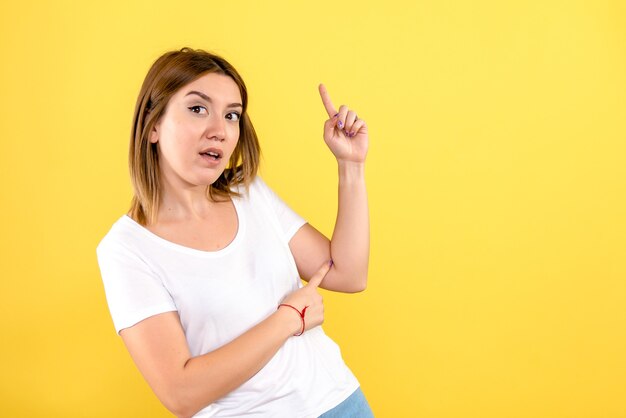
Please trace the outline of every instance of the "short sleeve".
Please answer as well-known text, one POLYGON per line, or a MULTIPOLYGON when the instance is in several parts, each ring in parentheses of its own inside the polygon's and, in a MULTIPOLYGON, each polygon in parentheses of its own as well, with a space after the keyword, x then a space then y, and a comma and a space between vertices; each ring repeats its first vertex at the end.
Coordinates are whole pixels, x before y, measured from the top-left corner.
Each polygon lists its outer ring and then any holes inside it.
POLYGON ((178 310, 170 294, 160 279, 137 253, 119 241, 105 237, 98 246, 96 251, 109 309, 117 333, 149 317, 160 313, 178 310))
POLYGON ((276 216, 279 224, 286 240, 289 241, 295 234, 306 222, 303 218, 294 211, 271 189, 267 185, 258 175, 253 183, 253 187, 258 187, 259 191, 265 196, 269 203, 271 209, 276 216))

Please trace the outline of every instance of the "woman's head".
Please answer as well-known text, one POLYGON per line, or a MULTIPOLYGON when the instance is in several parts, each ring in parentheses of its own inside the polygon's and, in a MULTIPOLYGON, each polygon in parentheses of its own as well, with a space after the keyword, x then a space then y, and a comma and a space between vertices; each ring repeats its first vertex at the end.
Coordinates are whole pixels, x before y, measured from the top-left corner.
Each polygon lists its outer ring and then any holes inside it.
MULTIPOLYGON (((134 195, 129 216, 144 225, 153 223, 157 217, 162 189, 162 176, 163 166, 167 163, 159 154, 159 143, 155 138, 164 119, 171 116, 167 111, 171 99, 179 100, 180 90, 192 83, 198 84, 206 79, 224 81, 232 86, 231 79, 238 91, 242 103, 236 112, 242 112, 238 124, 239 138, 224 170, 214 182, 207 186, 207 198, 226 197, 235 193, 232 187, 241 184, 247 186, 255 176, 258 168, 260 151, 256 134, 247 113, 247 91, 244 82, 232 65, 222 58, 208 52, 184 48, 179 51, 172 51, 164 54, 152 65, 143 83, 138 97, 133 120, 129 153, 129 166, 134 195), (211 76, 206 77, 209 73, 220 77, 211 76)), ((229 114, 229 121, 233 120, 229 114)))

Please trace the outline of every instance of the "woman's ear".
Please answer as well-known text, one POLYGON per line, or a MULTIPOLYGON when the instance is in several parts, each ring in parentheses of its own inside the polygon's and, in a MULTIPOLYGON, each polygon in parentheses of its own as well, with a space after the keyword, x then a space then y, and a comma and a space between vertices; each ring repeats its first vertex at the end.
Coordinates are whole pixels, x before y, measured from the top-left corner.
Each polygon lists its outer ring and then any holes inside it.
POLYGON ((149 137, 149 141, 152 143, 156 143, 158 142, 159 134, 159 128, 160 123, 158 121, 153 127, 150 133, 149 137))

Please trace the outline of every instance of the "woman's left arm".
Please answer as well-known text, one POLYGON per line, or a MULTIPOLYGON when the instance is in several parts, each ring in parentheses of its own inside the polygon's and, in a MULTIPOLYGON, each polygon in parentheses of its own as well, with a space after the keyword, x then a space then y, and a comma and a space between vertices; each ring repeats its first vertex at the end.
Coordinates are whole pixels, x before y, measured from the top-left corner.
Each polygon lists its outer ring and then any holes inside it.
POLYGON ((364 170, 365 160, 368 148, 368 132, 366 123, 354 111, 343 105, 337 111, 332 103, 325 87, 320 84, 319 89, 322 100, 329 117, 324 126, 324 140, 337 160, 339 173, 338 198, 338 213, 331 241, 310 225, 306 224, 294 235, 289 244, 294 257, 301 277, 307 281, 329 257, 333 261, 333 266, 319 287, 329 290, 352 293, 366 289, 369 257, 369 214, 364 170))

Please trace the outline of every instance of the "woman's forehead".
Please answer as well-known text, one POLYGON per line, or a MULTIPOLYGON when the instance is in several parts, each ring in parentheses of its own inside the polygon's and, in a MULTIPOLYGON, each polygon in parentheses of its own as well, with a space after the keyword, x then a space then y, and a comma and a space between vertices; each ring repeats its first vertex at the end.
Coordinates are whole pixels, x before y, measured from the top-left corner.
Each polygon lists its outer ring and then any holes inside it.
POLYGON ((194 96, 198 96, 211 99, 208 101, 222 101, 230 103, 241 103, 241 95, 238 84, 229 76, 217 73, 209 73, 199 77, 181 88, 177 95, 184 97, 190 94, 192 91, 194 96))

